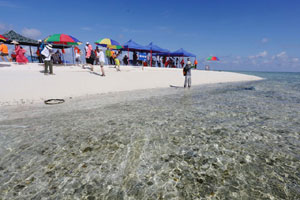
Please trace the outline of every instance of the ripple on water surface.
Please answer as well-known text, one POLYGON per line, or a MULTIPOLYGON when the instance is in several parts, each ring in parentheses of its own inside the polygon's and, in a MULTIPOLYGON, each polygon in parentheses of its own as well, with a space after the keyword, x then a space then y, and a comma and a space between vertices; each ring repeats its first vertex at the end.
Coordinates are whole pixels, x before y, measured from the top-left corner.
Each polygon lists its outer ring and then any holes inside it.
POLYGON ((51 199, 256 199, 300 199, 300 145, 299 141, 300 125, 300 107, 299 102, 300 92, 295 83, 283 83, 275 78, 260 82, 199 87, 195 87, 190 90, 172 88, 163 90, 154 90, 96 96, 90 99, 67 102, 63 105, 53 107, 39 106, 11 108, 1 111, 0 132, 0 199, 40 199, 44 197, 51 199), (18 116, 7 113, 18 111, 18 116))

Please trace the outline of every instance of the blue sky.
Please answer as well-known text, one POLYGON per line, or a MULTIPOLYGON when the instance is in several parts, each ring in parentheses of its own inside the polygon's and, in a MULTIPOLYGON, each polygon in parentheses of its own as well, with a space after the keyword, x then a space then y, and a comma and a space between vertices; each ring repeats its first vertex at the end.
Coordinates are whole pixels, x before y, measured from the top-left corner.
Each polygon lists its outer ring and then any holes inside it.
POLYGON ((134 0, 94 1, 90 0, 80 1, 64 1, 53 0, 49 1, 31 0, 10 0, 4 1, 0 0, 0 35, 11 28, 20 33, 36 39, 42 39, 49 35, 56 33, 64 33, 69 34, 84 42, 93 42, 101 38, 109 37, 123 43, 131 39, 141 44, 145 45, 152 41, 161 47, 172 51, 183 48, 197 55, 201 67, 208 63, 204 59, 212 55, 219 57, 221 62, 209 63, 216 69, 228 70, 265 71, 300 71, 300 1, 296 0, 194 0, 178 1, 164 0, 140 1, 134 0))

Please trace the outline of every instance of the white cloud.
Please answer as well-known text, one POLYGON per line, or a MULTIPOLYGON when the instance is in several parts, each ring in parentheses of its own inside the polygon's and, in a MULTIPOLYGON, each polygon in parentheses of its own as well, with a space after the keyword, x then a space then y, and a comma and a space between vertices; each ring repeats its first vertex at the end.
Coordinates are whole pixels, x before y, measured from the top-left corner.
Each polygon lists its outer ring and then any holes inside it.
POLYGON ((22 31, 22 33, 23 35, 31 38, 35 38, 35 39, 39 37, 41 34, 42 33, 38 30, 33 28, 24 28, 22 31))
POLYGON ((296 63, 297 62, 299 62, 299 58, 293 58, 292 61, 296 63))
POLYGON ((262 38, 261 40, 261 44, 262 42, 263 44, 269 42, 269 39, 267 38, 262 38))
POLYGON ((252 56, 248 56, 249 59, 262 58, 267 56, 268 54, 268 52, 266 51, 262 51, 264 52, 261 52, 256 55, 252 56))
POLYGON ((276 57, 282 58, 287 56, 286 52, 282 51, 284 52, 282 52, 276 55, 276 57))
POLYGON ((284 59, 288 57, 285 51, 281 52, 276 55, 272 56, 273 61, 275 59, 284 59))
POLYGON ((266 57, 268 53, 266 52, 268 51, 264 51, 260 53, 256 56, 259 57, 266 57))

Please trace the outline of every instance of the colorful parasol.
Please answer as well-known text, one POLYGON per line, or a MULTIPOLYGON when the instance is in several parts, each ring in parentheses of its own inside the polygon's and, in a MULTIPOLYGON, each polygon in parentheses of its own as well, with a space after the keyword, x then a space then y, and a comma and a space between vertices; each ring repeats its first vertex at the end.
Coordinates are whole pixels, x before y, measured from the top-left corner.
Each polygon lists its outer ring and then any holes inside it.
POLYGON ((48 43, 58 44, 69 45, 79 45, 82 43, 79 40, 69 35, 63 34, 54 34, 45 39, 45 42, 48 43))
POLYGON ((3 41, 7 41, 9 39, 5 37, 1 35, 0 35, 0 40, 3 41))
POLYGON ((120 49, 124 47, 121 44, 114 40, 107 38, 105 38, 103 39, 98 40, 94 43, 101 46, 106 47, 113 49, 120 49))
POLYGON ((219 59, 218 58, 214 56, 211 56, 207 58, 207 61, 219 61, 219 59))

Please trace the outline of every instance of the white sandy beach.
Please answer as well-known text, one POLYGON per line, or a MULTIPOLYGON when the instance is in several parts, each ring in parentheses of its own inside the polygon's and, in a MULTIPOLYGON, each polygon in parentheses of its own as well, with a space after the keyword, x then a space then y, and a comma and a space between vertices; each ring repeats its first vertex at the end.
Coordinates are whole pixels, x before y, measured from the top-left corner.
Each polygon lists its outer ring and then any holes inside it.
MULTIPOLYGON (((169 85, 183 87, 184 77, 182 74, 182 69, 178 69, 145 67, 143 71, 141 67, 125 66, 121 66, 121 72, 117 72, 112 66, 105 66, 106 77, 100 76, 100 67, 96 65, 93 73, 88 69, 83 69, 77 66, 54 66, 54 71, 55 75, 49 75, 45 76, 43 73, 44 66, 40 64, 32 63, 25 65, 20 65, 13 63, 0 62, 0 105, 11 105, 23 103, 29 103, 38 102, 53 98, 73 98, 88 95, 124 91, 129 91, 141 89, 160 88, 171 87, 169 85)), ((194 70, 192 72, 192 86, 204 84, 237 82, 262 80, 260 77, 253 76, 229 72, 194 70)))

